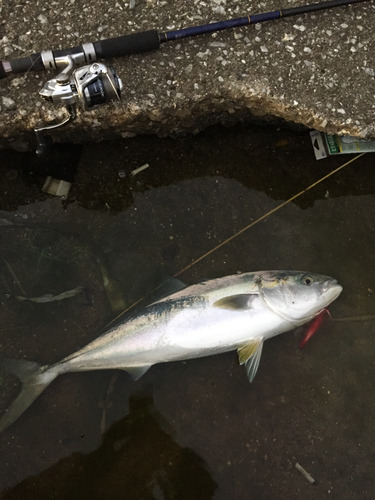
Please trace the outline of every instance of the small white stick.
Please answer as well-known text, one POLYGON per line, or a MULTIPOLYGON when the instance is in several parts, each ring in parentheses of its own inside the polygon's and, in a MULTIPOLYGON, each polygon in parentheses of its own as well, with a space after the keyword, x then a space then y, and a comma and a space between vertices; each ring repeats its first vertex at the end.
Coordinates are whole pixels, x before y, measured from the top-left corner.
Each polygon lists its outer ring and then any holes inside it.
POLYGON ((315 482, 315 479, 313 478, 312 477, 300 464, 296 463, 295 466, 296 469, 312 484, 316 483, 315 482))
POLYGON ((134 176, 138 174, 140 172, 148 168, 149 166, 149 164, 147 163, 142 166, 132 171, 131 170, 131 175, 134 176))

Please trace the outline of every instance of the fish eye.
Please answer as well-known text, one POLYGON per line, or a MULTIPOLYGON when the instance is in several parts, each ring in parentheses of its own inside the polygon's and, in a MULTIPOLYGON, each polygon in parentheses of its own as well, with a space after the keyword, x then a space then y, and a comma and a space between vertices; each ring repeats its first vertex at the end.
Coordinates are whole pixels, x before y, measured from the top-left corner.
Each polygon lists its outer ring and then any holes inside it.
POLYGON ((307 285, 307 286, 311 285, 314 281, 314 280, 311 276, 307 275, 306 275, 304 276, 303 276, 302 280, 303 284, 307 285))

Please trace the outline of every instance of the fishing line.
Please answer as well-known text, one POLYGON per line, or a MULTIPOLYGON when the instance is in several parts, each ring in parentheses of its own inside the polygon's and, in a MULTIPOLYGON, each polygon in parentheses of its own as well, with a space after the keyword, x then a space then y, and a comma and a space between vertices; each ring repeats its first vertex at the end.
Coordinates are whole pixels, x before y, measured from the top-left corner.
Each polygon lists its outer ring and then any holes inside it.
MULTIPOLYGON (((285 206, 317 185, 336 173, 365 154, 366 153, 361 153, 321 178, 309 186, 271 210, 254 221, 218 245, 195 260, 187 266, 172 276, 175 278, 217 250, 243 233, 258 223, 285 206)), ((147 297, 142 297, 135 302, 108 323, 105 328, 106 328, 113 323, 130 310, 143 301, 147 297)), ((150 293, 153 293, 163 285, 161 284, 150 293)))
POLYGON ((363 316, 344 317, 338 318, 333 318, 332 317, 333 321, 343 322, 347 322, 366 321, 375 320, 375 315, 365 315, 363 316))
POLYGON ((308 191, 314 187, 339 171, 365 154, 366 153, 362 153, 340 166, 331 172, 290 198, 257 219, 233 235, 222 242, 212 249, 207 252, 203 255, 175 274, 174 277, 178 276, 217 250, 243 233, 258 223, 285 206, 308 191))

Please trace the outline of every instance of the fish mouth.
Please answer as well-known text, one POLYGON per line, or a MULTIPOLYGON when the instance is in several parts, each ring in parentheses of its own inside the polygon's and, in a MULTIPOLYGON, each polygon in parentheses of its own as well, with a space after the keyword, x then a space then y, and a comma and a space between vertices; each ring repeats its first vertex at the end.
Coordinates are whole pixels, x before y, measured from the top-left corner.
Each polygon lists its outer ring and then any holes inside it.
POLYGON ((324 293, 329 301, 327 305, 328 305, 333 301, 340 295, 343 290, 343 288, 336 280, 332 280, 332 281, 325 282, 322 286, 322 293, 324 293))
POLYGON ((331 279, 333 280, 328 280, 322 284, 321 290, 326 296, 327 300, 325 306, 312 315, 311 318, 312 319, 320 314, 325 310, 329 313, 328 309, 327 309, 330 304, 340 295, 344 288, 339 284, 337 280, 331 279))

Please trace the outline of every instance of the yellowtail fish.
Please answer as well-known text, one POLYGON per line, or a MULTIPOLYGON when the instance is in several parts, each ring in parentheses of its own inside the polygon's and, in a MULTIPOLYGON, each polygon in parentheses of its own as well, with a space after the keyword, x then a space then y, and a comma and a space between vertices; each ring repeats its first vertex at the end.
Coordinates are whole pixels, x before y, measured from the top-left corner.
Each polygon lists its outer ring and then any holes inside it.
POLYGON ((240 363, 245 365, 249 381, 253 380, 258 368, 264 340, 287 331, 310 321, 339 296, 342 288, 335 279, 317 274, 295 271, 263 271, 212 279, 189 287, 174 279, 174 292, 156 301, 112 328, 86 346, 55 364, 48 366, 41 366, 35 362, 0 359, 0 367, 12 372, 20 378, 23 384, 21 392, 0 420, 0 432, 14 422, 55 378, 62 373, 103 369, 122 369, 128 371, 134 380, 138 379, 154 364, 172 361, 184 360, 237 350, 240 363))

